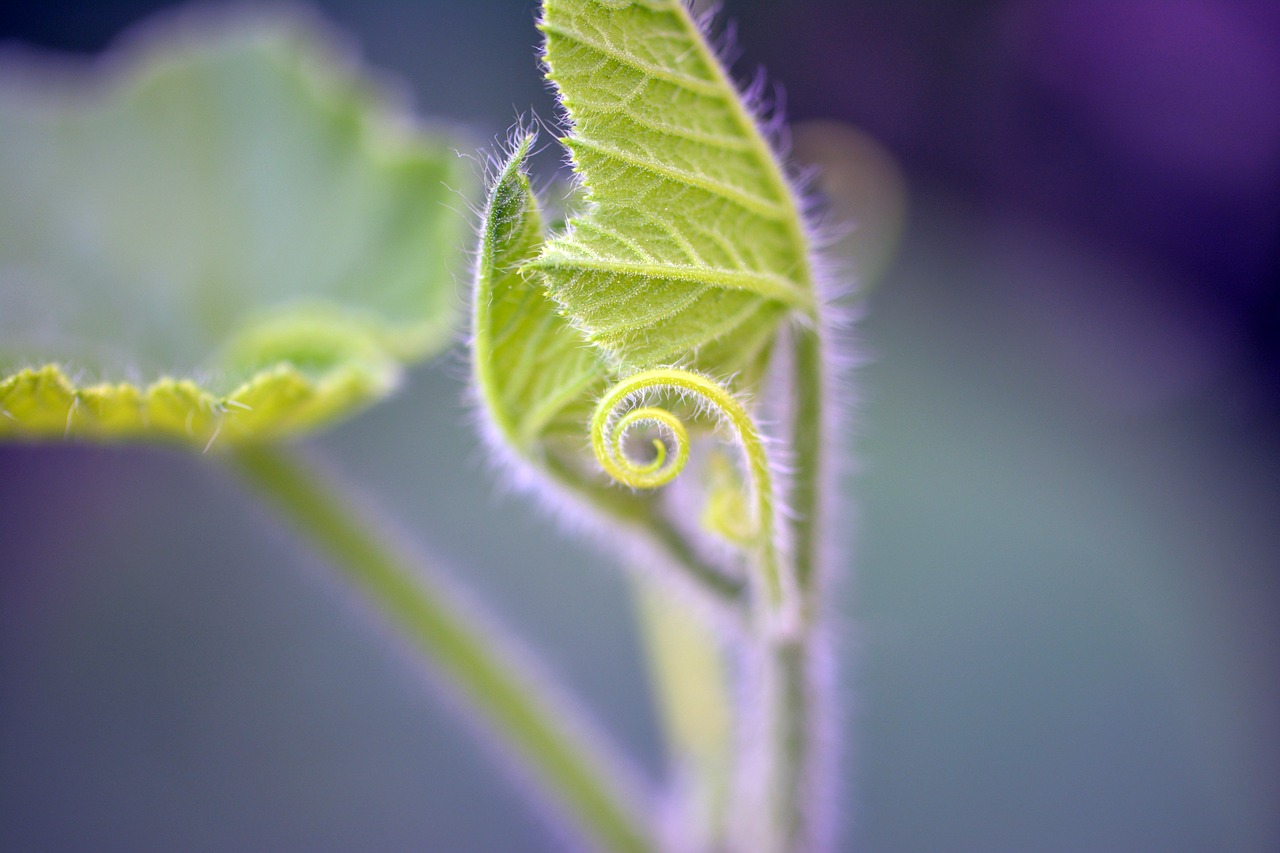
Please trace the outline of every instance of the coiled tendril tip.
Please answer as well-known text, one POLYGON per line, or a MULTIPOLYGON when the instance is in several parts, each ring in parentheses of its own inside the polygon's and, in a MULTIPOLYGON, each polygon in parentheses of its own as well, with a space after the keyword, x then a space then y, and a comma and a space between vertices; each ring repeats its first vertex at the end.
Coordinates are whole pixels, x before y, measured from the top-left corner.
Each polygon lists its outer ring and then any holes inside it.
POLYGON ((683 469, 689 457, 689 438, 687 428, 680 418, 668 410, 649 406, 632 409, 616 417, 612 416, 616 409, 614 404, 603 410, 598 409, 592 428, 593 449, 601 465, 616 481, 637 489, 651 489, 663 486, 675 479, 683 469), (654 457, 646 462, 637 462, 627 453, 626 440, 633 429, 642 426, 654 426, 663 434, 663 438, 653 438, 654 457), (674 449, 674 455, 668 449, 668 441, 674 449))
POLYGON ((647 392, 666 391, 696 398, 700 404, 734 429, 739 448, 743 452, 751 495, 751 517, 739 528, 755 538, 765 594, 776 603, 783 597, 779 556, 773 544, 774 500, 771 470, 763 438, 750 414, 732 392, 706 376, 679 368, 664 367, 640 371, 617 382, 599 399, 589 425, 594 453, 604 470, 618 482, 639 489, 654 489, 670 483, 684 468, 691 450, 687 425, 673 412, 656 406, 639 404, 647 392), (653 438, 654 456, 641 462, 628 454, 627 437, 638 426, 656 427, 664 439, 653 438))

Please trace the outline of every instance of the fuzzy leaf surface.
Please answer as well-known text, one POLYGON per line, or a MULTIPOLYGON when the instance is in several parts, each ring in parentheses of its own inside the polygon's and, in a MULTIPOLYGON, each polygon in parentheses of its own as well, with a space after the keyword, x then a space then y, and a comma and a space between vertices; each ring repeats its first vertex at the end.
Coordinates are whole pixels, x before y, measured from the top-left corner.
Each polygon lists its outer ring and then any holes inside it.
POLYGON ((763 363, 781 321, 792 312, 812 316, 815 306, 806 235, 793 192, 755 120, 680 0, 637 0, 629 3, 594 0, 547 0, 540 26, 546 35, 546 64, 573 125, 566 143, 589 192, 586 213, 570 219, 565 233, 551 241, 529 267, 540 272, 569 319, 618 366, 635 369, 678 362, 714 375, 749 374, 763 363))
POLYGON ((206 12, 155 24, 88 68, 45 57, 5 57, 0 77, 0 437, 175 441, 196 446, 292 434, 354 411, 391 391, 405 362, 429 356, 447 344, 455 303, 454 283, 466 227, 457 194, 473 181, 452 150, 460 144, 445 134, 418 130, 315 25, 296 16, 206 12))
POLYGON ((536 277, 520 269, 537 255, 545 239, 542 214, 524 170, 531 139, 525 138, 515 149, 492 185, 483 223, 475 277, 474 357, 477 382, 491 418, 507 440, 524 455, 536 454, 542 441, 561 433, 579 440, 607 369, 601 358, 577 330, 566 323, 536 277))

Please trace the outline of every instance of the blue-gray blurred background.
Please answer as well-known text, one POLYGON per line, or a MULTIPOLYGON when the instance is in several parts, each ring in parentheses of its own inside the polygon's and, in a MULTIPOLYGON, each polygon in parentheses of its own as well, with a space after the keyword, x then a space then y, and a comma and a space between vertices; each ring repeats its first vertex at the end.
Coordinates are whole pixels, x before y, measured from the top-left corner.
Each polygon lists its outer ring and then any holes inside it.
MULTIPOLYGON (((846 742, 843 849, 878 851, 1276 851, 1280 846, 1280 3, 1257 0, 892 0, 743 0, 723 4, 737 31, 740 75, 763 65, 784 88, 786 112, 798 125, 796 152, 825 162, 837 211, 864 223, 835 246, 866 281, 878 278, 904 179, 908 207, 897 258, 858 301, 866 318, 841 336, 867 360, 852 388, 855 416, 840 439, 858 461, 843 477, 839 528, 853 550, 837 600, 846 742)), ((414 662, 217 466, 174 452, 73 447, 0 447, 0 849, 8 851, 539 851, 559 846, 510 776, 417 674, 414 662)), ((416 371, 402 395, 313 442, 565 677, 654 774, 660 769, 659 742, 625 585, 619 574, 495 484, 462 399, 463 359, 456 354, 416 371)), ((351 36, 371 65, 402 80, 420 113, 465 123, 487 148, 522 112, 555 117, 534 56, 533 2, 329 2, 319 11, 351 36)), ((0 40, 93 54, 165 2, 0 4, 0 40)))

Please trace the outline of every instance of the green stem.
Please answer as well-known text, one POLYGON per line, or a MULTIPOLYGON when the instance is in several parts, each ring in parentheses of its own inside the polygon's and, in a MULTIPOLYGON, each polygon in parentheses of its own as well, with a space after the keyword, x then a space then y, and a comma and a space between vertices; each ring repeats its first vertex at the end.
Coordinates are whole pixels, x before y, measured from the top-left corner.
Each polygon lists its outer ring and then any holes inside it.
POLYGON ((814 849, 815 828, 812 824, 813 730, 814 699, 809 669, 811 650, 808 636, 774 640, 763 649, 765 669, 764 684, 767 706, 766 800, 768 811, 767 843, 761 848, 770 851, 797 853, 814 849))
POLYGON ((815 778, 815 726, 830 710, 821 706, 829 696, 816 689, 812 669, 816 628, 822 617, 819 584, 822 479, 825 460, 823 351, 818 331, 799 327, 794 330, 792 423, 791 430, 793 470, 789 488, 791 556, 800 602, 797 622, 792 632, 769 633, 759 638, 765 671, 761 682, 765 695, 761 698, 767 715, 766 795, 769 811, 769 849, 789 852, 811 849, 822 832, 814 823, 813 789, 822 790, 831 780, 815 778))
POLYGON ((792 438, 795 465, 791 482, 788 503, 791 510, 792 552, 797 581, 806 611, 811 610, 819 557, 819 535, 821 484, 824 443, 823 425, 824 369, 822 349, 818 331, 807 328, 796 328, 793 354, 794 400, 792 438))
POLYGON ((261 445, 237 450, 228 458, 241 475, 301 533, 436 669, 486 721, 496 738, 520 757, 536 779, 602 849, 630 853, 654 849, 649 808, 637 802, 622 780, 627 774, 607 760, 574 727, 553 697, 557 692, 538 681, 437 582, 426 566, 389 542, 377 525, 338 497, 339 491, 285 451, 261 445))

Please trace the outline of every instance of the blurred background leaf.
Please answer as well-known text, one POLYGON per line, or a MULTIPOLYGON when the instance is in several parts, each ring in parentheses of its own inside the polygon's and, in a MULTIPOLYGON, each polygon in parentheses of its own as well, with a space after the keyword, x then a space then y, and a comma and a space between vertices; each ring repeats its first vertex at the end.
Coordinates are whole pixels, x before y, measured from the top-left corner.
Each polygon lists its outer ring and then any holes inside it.
POLYGON ((394 388, 402 364, 435 353, 448 343, 457 303, 454 278, 459 271, 473 171, 457 154, 457 135, 415 127, 406 111, 386 97, 317 21, 300 14, 204 10, 156 22, 89 66, 60 57, 8 54, 0 65, 0 366, 0 436, 156 437, 197 443, 294 432, 360 407, 394 388))

